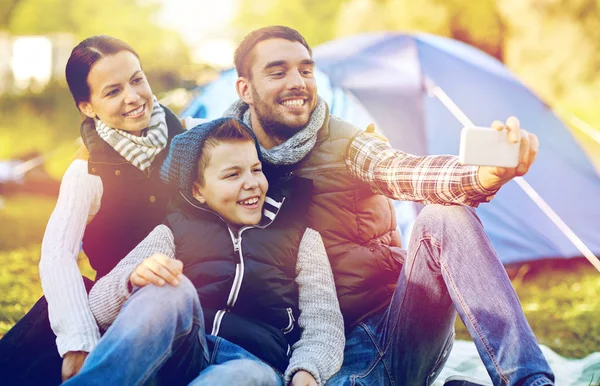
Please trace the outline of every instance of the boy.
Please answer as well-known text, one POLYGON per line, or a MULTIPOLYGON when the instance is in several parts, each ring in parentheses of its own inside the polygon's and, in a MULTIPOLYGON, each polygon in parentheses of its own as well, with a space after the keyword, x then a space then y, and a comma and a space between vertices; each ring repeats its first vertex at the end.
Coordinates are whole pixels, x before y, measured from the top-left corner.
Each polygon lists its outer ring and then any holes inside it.
POLYGON ((169 383, 220 384, 280 384, 309 385, 322 384, 341 367, 344 342, 343 325, 330 266, 319 234, 306 226, 304 215, 310 200, 302 181, 279 178, 273 182, 267 196, 268 183, 262 171, 257 140, 249 128, 236 119, 223 118, 196 127, 174 139, 161 173, 164 180, 178 185, 180 197, 164 224, 159 226, 106 276, 95 285, 90 294, 90 306, 101 328, 111 326, 86 361, 80 373, 66 384, 142 384, 155 375, 169 383))

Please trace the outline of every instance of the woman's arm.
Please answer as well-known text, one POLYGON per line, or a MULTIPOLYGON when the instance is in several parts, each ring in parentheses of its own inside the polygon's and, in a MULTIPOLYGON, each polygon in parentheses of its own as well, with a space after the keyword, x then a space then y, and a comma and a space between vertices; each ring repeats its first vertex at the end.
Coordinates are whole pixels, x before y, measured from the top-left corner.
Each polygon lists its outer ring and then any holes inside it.
POLYGON ((39 268, 43 291, 48 303, 48 309, 51 326, 57 337, 57 348, 61 356, 70 351, 81 351, 90 352, 96 344, 100 336, 97 326, 87 301, 87 294, 77 262, 80 247, 84 232, 89 219, 98 212, 103 189, 101 180, 98 176, 89 175, 87 162, 83 160, 74 160, 63 176, 57 203, 47 225, 43 240, 39 268))
POLYGON ((298 322, 303 331, 300 340, 294 344, 290 363, 285 373, 286 384, 290 382, 295 373, 302 370, 309 372, 321 386, 341 368, 345 343, 344 324, 337 297, 333 275, 331 269, 323 242, 319 233, 308 227, 301 242, 298 255, 296 281, 298 285, 300 314, 298 322))
POLYGON ((129 280, 132 273, 138 265, 148 258, 156 254, 160 254, 172 259, 175 257, 175 246, 173 234, 169 228, 165 225, 159 225, 143 240, 108 273, 96 283, 90 292, 89 297, 89 304, 95 318, 101 328, 106 329, 111 325, 117 316, 122 306, 129 297, 130 293, 129 280))

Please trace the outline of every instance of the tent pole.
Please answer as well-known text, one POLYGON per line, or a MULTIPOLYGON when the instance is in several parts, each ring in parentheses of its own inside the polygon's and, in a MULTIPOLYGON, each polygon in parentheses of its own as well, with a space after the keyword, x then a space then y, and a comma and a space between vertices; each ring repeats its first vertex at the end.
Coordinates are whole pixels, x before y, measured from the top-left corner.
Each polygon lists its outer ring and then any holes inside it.
POLYGON ((569 122, 574 127, 588 136, 592 139, 597 143, 600 144, 600 132, 598 131, 589 124, 573 114, 565 112, 566 117, 569 122))
MULTIPOLYGON (((513 179, 519 186, 542 211, 561 231, 589 261, 600 273, 600 261, 593 253, 556 213, 523 177, 517 177, 513 179)), ((433 83, 430 79, 426 79, 425 83, 427 91, 439 99, 442 103, 454 116, 462 125, 466 127, 475 126, 468 117, 441 88, 433 83)))

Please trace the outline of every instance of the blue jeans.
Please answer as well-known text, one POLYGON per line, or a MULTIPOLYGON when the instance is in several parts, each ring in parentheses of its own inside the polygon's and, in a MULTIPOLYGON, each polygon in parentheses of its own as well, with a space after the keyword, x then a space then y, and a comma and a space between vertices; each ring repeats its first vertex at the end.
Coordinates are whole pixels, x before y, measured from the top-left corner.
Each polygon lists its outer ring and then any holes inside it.
POLYGON ((162 385, 184 385, 191 382, 195 385, 232 385, 241 383, 235 381, 240 375, 247 385, 282 385, 281 378, 273 369, 237 345, 217 337, 205 336, 204 318, 196 290, 192 283, 185 276, 177 288, 166 284, 163 288, 151 285, 136 289, 123 306, 118 316, 94 349, 88 356, 79 374, 67 381, 63 385, 144 385, 155 379, 162 385))
POLYGON ((208 335, 207 338, 209 350, 211 353, 210 363, 190 385, 196 386, 207 385, 219 385, 230 386, 234 385, 257 386, 283 386, 283 378, 281 374, 249 352, 237 345, 219 337, 208 335))
POLYGON ((428 205, 421 212, 416 220, 406 258, 389 307, 367 318, 346 332, 347 340, 342 368, 326 385, 430 385, 436 378, 447 359, 454 340, 454 322, 457 311, 469 331, 494 385, 520 385, 531 386, 552 385, 554 377, 525 318, 518 298, 502 265, 474 210, 463 206, 428 205))

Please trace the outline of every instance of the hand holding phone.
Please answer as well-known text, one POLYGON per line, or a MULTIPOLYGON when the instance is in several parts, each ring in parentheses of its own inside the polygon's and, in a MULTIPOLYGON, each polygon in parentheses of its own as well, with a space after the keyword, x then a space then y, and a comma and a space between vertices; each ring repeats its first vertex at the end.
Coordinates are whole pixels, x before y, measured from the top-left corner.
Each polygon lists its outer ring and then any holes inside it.
POLYGON ((495 130, 491 128, 483 127, 466 127, 462 129, 459 153, 459 162, 464 165, 494 166, 498 167, 515 168, 519 162, 519 156, 520 140, 514 143, 510 141, 505 130, 495 130))

